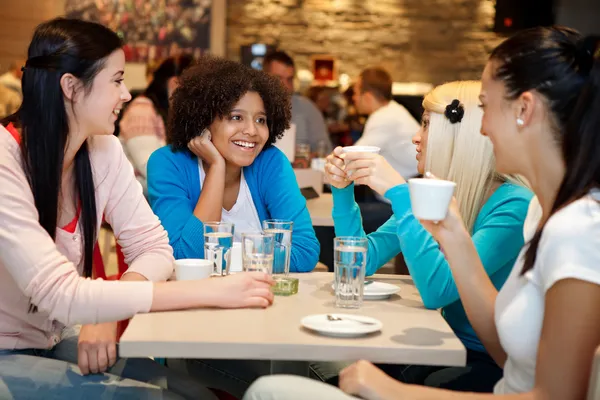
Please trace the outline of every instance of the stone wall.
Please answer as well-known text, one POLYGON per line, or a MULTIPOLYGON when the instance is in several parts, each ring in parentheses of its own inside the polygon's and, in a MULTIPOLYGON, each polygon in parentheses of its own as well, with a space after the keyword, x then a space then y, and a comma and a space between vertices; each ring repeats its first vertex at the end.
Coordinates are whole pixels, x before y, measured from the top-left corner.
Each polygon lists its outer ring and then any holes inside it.
POLYGON ((349 74, 352 78, 367 66, 379 65, 388 69, 396 81, 417 81, 438 84, 450 80, 479 78, 489 52, 501 39, 491 31, 494 14, 494 2, 490 0, 227 0, 227 57, 239 60, 241 45, 256 43, 274 44, 287 51, 294 57, 299 68, 309 68, 310 55, 327 54, 335 56, 339 61, 339 72, 349 74))

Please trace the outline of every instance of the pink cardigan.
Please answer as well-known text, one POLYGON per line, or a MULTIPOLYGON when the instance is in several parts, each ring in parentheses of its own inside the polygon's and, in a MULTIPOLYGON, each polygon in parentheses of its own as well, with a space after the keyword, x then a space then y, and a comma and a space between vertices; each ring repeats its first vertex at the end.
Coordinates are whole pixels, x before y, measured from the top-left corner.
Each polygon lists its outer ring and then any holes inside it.
MULTIPOLYGON (((0 126, 0 349, 49 348, 57 343, 64 325, 97 323, 122 320, 150 310, 153 292, 153 282, 126 282, 85 279, 81 275, 83 268, 81 237, 79 225, 73 234, 57 228, 55 242, 40 225, 31 190, 22 166, 19 145, 5 128, 0 126), (38 313, 28 313, 30 302, 38 307, 38 313)), ((96 136, 88 140, 96 193, 97 218, 99 227, 103 216, 112 227, 124 253, 130 272, 137 272, 151 281, 166 281, 173 273, 173 257, 167 234, 145 200, 138 182, 117 138, 113 136, 96 136)))

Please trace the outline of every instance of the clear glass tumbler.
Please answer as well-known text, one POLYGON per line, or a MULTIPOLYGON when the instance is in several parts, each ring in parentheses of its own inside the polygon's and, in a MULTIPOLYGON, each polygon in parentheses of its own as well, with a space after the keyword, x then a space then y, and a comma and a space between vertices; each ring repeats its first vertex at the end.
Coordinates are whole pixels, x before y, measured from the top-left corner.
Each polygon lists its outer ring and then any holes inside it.
POLYGON ((368 242, 366 238, 362 237, 338 237, 334 239, 334 269, 335 283, 336 307, 345 308, 358 308, 362 307, 366 264, 366 258, 368 246, 368 242))

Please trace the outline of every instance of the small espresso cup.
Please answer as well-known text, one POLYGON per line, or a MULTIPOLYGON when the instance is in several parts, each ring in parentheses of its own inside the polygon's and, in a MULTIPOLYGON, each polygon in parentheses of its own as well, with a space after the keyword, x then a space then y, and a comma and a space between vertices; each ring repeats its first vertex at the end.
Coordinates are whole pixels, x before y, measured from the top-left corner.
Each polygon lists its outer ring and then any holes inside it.
POLYGON ((420 220, 441 221, 445 219, 455 189, 456 183, 450 181, 434 179, 413 178, 408 180, 410 198, 413 215, 420 220))
POLYGON ((180 281, 187 280, 198 280, 210 277, 213 271, 213 264, 210 260, 200 259, 181 259, 175 261, 175 266, 176 280, 180 281))

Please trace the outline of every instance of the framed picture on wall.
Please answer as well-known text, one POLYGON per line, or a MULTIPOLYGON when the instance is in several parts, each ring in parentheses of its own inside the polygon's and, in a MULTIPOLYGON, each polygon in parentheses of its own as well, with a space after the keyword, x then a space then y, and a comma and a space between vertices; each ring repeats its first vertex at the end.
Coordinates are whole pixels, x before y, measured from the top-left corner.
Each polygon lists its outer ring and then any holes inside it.
POLYGON ((207 52, 219 56, 225 56, 225 10, 226 0, 119 0, 107 1, 85 0, 65 0, 65 12, 68 17, 79 18, 99 22, 117 33, 123 39, 126 58, 127 62, 153 63, 170 56, 186 53, 198 56, 207 52))
POLYGON ((338 78, 338 62, 336 57, 329 55, 315 55, 311 57, 311 72, 313 73, 314 79, 317 83, 322 84, 332 81, 336 81, 338 78))

